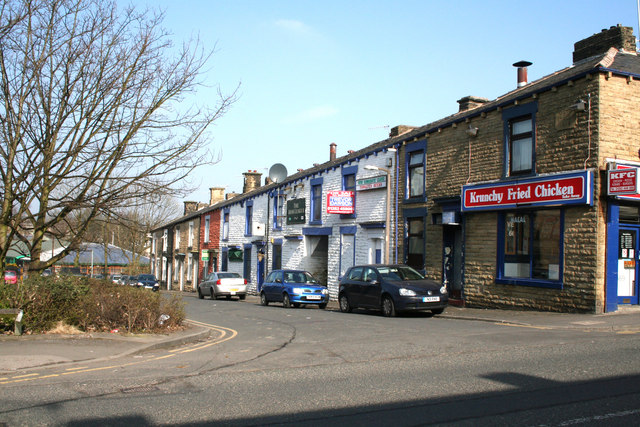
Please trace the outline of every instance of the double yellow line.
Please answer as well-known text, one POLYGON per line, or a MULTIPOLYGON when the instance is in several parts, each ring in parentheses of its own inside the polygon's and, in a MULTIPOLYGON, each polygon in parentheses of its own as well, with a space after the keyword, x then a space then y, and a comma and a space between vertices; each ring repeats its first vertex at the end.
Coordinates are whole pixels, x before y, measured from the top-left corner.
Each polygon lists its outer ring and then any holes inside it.
POLYGON ((139 361, 122 364, 91 368, 87 366, 68 368, 65 372, 54 374, 43 375, 39 373, 34 373, 19 375, 11 377, 0 377, 0 385, 18 383, 82 373, 92 372, 131 366, 167 358, 173 357, 177 355, 191 352, 202 349, 228 341, 234 338, 238 335, 237 331, 233 329, 209 324, 193 320, 187 320, 187 322, 198 326, 209 328, 211 330, 218 332, 219 336, 210 342, 194 344, 185 348, 181 348, 170 350, 169 354, 139 361))

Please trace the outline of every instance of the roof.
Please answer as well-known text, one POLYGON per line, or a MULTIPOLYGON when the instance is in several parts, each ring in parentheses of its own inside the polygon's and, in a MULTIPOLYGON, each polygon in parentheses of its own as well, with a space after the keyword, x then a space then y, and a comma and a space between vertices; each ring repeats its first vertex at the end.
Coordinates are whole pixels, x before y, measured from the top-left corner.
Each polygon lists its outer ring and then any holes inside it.
POLYGON ((594 73, 607 72, 640 78, 640 57, 633 53, 611 48, 606 53, 582 60, 571 66, 555 72, 505 94, 478 107, 462 111, 425 125, 416 128, 406 133, 383 140, 341 157, 318 165, 289 176, 283 182, 269 184, 240 195, 228 200, 222 201, 185 216, 152 230, 157 231, 185 221, 193 217, 234 204, 248 200, 276 188, 286 186, 331 169, 335 169, 344 164, 349 164, 358 159, 391 147, 397 147, 403 142, 421 139, 438 130, 511 104, 518 100, 526 99, 535 94, 548 91, 555 87, 594 73))
MULTIPOLYGON (((93 243, 84 243, 81 249, 71 252, 56 264, 62 264, 71 265, 75 264, 76 255, 80 254, 78 261, 80 265, 105 265, 105 248, 103 244, 93 243)), ((129 265, 133 260, 132 252, 114 245, 107 244, 107 265, 129 265)), ((150 258, 139 255, 139 264, 149 264, 150 258)))

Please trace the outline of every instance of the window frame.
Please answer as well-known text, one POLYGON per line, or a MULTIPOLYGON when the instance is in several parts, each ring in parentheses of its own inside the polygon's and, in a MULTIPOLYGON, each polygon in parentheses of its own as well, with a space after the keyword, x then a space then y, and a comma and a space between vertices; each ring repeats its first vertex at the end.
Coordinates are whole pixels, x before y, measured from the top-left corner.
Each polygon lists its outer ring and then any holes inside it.
POLYGON ((498 213, 498 235, 497 262, 496 283, 556 289, 563 289, 564 259, 565 212, 565 208, 555 207, 550 209, 514 210, 506 210, 498 213), (533 278, 533 267, 535 263, 535 216, 536 212, 546 211, 555 210, 559 211, 558 264, 558 280, 548 279, 533 278), (528 248, 528 254, 511 255, 506 253, 506 228, 505 224, 507 215, 516 213, 519 216, 529 216, 528 233, 529 237, 528 248), (513 277, 505 275, 505 263, 508 258, 518 258, 523 259, 528 258, 529 272, 529 277, 513 277))
POLYGON ((356 211, 357 207, 356 200, 356 180, 358 169, 358 165, 353 166, 343 167, 341 171, 341 187, 342 191, 353 191, 353 204, 354 214, 341 214, 340 217, 342 219, 353 219, 357 217, 356 211), (351 179, 353 179, 353 183, 354 184, 350 185, 346 182, 351 179))
POLYGON ((253 213, 253 200, 248 200, 250 201, 246 201, 245 210, 245 237, 251 237, 252 235, 253 213))
POLYGON ((536 147, 537 143, 536 132, 536 116, 538 109, 538 105, 536 101, 530 103, 503 110, 502 116, 503 122, 503 136, 504 140, 503 153, 503 178, 514 176, 520 177, 536 175, 536 147), (530 137, 531 139, 531 170, 526 170, 513 172, 511 166, 512 150, 513 142, 524 139, 530 137), (512 134, 513 124, 526 120, 531 118, 531 131, 526 133, 517 134, 515 140, 512 134))
POLYGON ((405 151, 405 156, 404 160, 405 166, 405 193, 403 202, 408 203, 417 203, 426 201, 426 156, 427 140, 421 140, 407 145, 405 151), (421 182, 422 188, 422 193, 415 196, 411 196, 411 171, 418 167, 422 167, 422 178, 421 182), (421 166, 411 167, 411 157, 417 154, 421 154, 422 158, 422 162, 421 166))
POLYGON ((310 200, 310 206, 309 225, 322 225, 322 192, 323 178, 316 178, 310 180, 310 192, 309 196, 310 200), (317 219, 315 214, 316 206, 319 206, 319 214, 317 219), (318 196, 315 195, 315 189, 318 189, 318 196))
POLYGON ((204 218, 204 230, 203 243, 209 243, 210 228, 211 224, 211 219, 210 215, 206 215, 204 218))
POLYGON ((272 196, 273 202, 273 215, 272 219, 273 225, 273 230, 282 230, 283 223, 284 219, 284 208, 285 196, 283 191, 276 190, 272 196), (278 215, 280 217, 278 220, 278 215))
POLYGON ((228 209, 224 209, 222 214, 223 218, 222 235, 222 240, 224 241, 228 241, 229 239, 230 229, 229 231, 230 225, 229 221, 230 215, 230 210, 228 209))

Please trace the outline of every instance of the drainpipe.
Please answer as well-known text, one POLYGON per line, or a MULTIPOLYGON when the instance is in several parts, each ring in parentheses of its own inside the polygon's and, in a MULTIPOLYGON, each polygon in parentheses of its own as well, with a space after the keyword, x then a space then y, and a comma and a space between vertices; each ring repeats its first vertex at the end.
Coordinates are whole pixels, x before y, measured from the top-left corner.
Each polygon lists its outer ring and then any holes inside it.
POLYGON ((396 146, 395 160, 395 164, 396 172, 395 170, 396 183, 395 190, 396 194, 395 197, 396 201, 395 218, 395 258, 394 260, 396 264, 398 261, 398 218, 399 196, 399 191, 398 187, 399 183, 399 145, 396 146))

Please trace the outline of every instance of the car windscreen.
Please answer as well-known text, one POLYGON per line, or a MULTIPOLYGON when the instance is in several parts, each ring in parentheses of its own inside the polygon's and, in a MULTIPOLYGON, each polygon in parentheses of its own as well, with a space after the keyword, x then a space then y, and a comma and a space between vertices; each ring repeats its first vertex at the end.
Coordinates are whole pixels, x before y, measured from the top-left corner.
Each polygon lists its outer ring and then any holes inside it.
POLYGON ((240 275, 237 273, 218 273, 218 277, 219 279, 228 278, 240 278, 240 275))
POLYGON ((156 280, 154 275, 139 275, 138 278, 138 280, 153 281, 155 281, 156 280))
POLYGON ((378 267, 378 270, 382 277, 387 279, 394 280, 420 280, 424 279, 424 276, 415 270, 409 267, 378 267))

